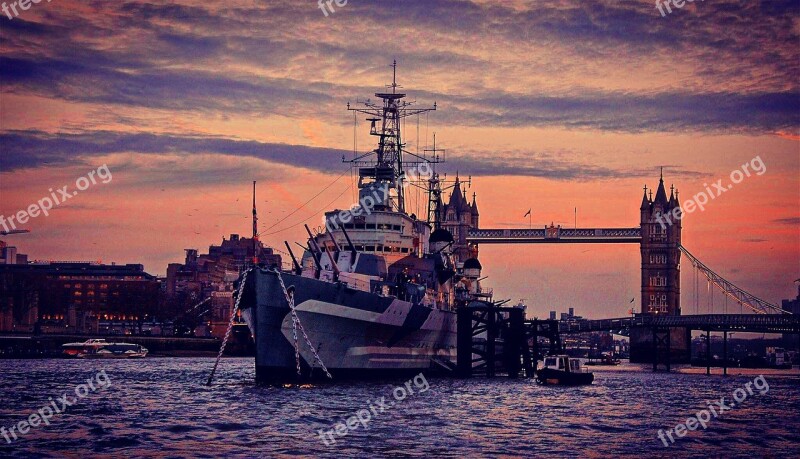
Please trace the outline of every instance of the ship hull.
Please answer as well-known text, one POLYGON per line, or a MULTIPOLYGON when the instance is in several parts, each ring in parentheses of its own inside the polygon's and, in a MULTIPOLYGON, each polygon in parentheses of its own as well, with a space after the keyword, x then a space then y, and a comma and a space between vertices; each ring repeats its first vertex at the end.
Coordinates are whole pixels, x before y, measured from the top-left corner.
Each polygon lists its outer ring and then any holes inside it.
MULTIPOLYGON (((386 378, 413 374, 454 363, 456 359, 456 313, 440 310, 350 288, 342 283, 332 283, 281 272, 285 286, 294 291, 297 318, 312 345, 334 380, 386 378)), ((249 272, 242 299, 242 313, 254 336, 256 347, 256 379, 258 383, 289 383, 327 378, 299 327, 296 332, 301 371, 298 377, 292 315, 276 272, 259 269, 249 272)))

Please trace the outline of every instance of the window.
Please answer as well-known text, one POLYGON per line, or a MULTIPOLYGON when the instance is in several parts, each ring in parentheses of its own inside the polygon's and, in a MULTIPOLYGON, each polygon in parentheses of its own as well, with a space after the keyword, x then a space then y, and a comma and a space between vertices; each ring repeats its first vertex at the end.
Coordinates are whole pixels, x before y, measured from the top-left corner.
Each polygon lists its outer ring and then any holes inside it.
POLYGON ((660 295, 650 295, 650 302, 648 306, 648 311, 651 313, 665 313, 668 311, 666 294, 662 294, 660 295))
POLYGON ((650 241, 657 240, 666 240, 666 228, 660 224, 656 223, 651 225, 650 236, 650 241))
POLYGON ((650 276, 649 279, 649 285, 652 286, 657 287, 666 286, 666 278, 662 276, 661 277, 659 272, 659 275, 655 276, 650 276))
POLYGON ((365 251, 368 252, 374 252, 375 250, 375 246, 371 245, 367 245, 366 247, 365 245, 365 251))

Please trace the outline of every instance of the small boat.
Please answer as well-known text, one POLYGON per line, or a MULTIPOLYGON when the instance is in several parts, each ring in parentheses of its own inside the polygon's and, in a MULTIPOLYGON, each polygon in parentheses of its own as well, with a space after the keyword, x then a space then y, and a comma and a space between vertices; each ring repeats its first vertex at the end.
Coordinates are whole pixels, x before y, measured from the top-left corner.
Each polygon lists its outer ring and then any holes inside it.
POLYGON ((543 367, 536 372, 537 379, 540 384, 549 385, 587 385, 593 383, 594 375, 581 367, 579 359, 572 358, 566 355, 545 356, 543 367))
POLYGON ((620 360, 614 359, 612 355, 608 353, 602 353, 599 357, 595 358, 591 358, 583 365, 590 366, 615 366, 620 364, 620 360))
POLYGON ((103 339, 89 339, 83 342, 69 343, 62 345, 64 355, 68 357, 81 358, 143 358, 147 355, 148 350, 142 346, 137 344, 121 343, 110 343, 103 339))

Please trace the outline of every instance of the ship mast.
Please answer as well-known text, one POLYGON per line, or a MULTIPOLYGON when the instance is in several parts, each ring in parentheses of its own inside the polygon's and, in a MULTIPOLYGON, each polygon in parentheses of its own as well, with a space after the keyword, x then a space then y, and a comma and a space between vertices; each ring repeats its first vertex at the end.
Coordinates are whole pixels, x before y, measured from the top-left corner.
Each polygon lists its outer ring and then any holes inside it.
POLYGON ((405 213, 404 192, 402 182, 405 174, 404 167, 431 162, 425 158, 414 154, 404 149, 405 145, 402 141, 401 122, 403 118, 436 110, 436 103, 430 108, 413 108, 415 103, 402 100, 407 94, 396 92, 399 87, 396 80, 397 61, 392 62, 393 74, 392 84, 387 86, 392 91, 376 93, 375 96, 383 101, 379 105, 368 100, 362 103, 363 107, 351 107, 349 101, 347 105, 348 110, 368 115, 367 121, 371 122, 370 135, 378 137, 378 146, 375 150, 357 157, 350 161, 352 165, 359 167, 359 188, 374 186, 382 187, 386 185, 395 190, 396 196, 397 211, 405 213), (412 156, 409 161, 404 161, 404 154, 412 156), (376 125, 380 122, 380 128, 376 125))

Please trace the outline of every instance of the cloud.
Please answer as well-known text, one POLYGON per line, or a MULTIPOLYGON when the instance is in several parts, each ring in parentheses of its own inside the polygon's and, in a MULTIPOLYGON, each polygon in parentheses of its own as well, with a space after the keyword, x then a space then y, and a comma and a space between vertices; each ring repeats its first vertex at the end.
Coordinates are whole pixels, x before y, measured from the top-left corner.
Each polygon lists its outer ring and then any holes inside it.
POLYGON ((389 54, 401 61, 404 82, 415 86, 412 96, 441 103, 443 121, 456 126, 550 127, 625 132, 716 132, 755 133, 796 132, 800 129, 800 91, 795 77, 800 71, 796 21, 800 11, 796 1, 771 1, 747 3, 723 0, 696 4, 662 18, 649 2, 602 1, 580 4, 565 0, 534 4, 452 0, 388 2, 352 2, 327 19, 317 9, 294 2, 232 2, 223 6, 199 2, 159 5, 142 2, 80 4, 66 1, 37 10, 45 16, 25 15, 3 26, 0 77, 3 92, 115 107, 202 113, 260 115, 280 113, 292 117, 342 123, 335 111, 348 100, 374 92, 375 82, 387 81, 389 54), (410 46, 377 46, 358 37, 375 37, 389 29, 410 46))
POLYGON ((800 225, 800 217, 788 217, 786 218, 775 219, 771 221, 778 224, 795 226, 800 225))
MULTIPOLYGON (((55 166, 75 164, 92 164, 92 157, 126 153, 172 157, 176 155, 223 155, 249 158, 327 173, 336 173, 348 167, 341 159, 352 154, 350 150, 271 143, 227 138, 219 136, 140 133, 125 133, 106 131, 50 134, 39 131, 12 131, 0 133, 0 142, 7 153, 0 157, 0 171, 6 172, 42 166, 55 166)), ((620 176, 635 177, 652 177, 653 169, 618 169, 579 162, 571 158, 569 154, 553 154, 545 152, 494 152, 476 151, 468 155, 449 156, 446 166, 449 171, 469 170, 472 176, 506 175, 540 177, 556 180, 590 180, 615 178, 620 176)), ((670 170, 673 176, 695 176, 700 173, 676 167, 670 170)), ((162 165, 157 168, 170 174, 172 168, 162 165)), ((210 175, 214 170, 204 170, 210 175)), ((136 167, 128 161, 130 167, 136 167)))

